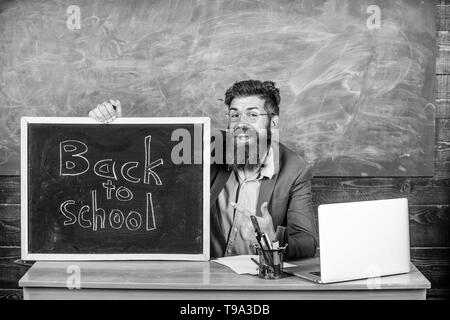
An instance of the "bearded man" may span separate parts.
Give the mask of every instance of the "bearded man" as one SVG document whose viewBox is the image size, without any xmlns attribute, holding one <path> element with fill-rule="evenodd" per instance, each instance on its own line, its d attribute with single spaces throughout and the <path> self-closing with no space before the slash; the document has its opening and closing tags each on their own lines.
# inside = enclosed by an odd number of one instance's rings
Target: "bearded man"
<svg viewBox="0 0 450 320">
<path fill-rule="evenodd" d="M 256 216 L 261 230 L 269 236 L 270 240 L 275 240 L 275 229 L 285 230 L 283 239 L 278 239 L 288 244 L 286 255 L 286 259 L 297 259 L 315 256 L 317 245 L 317 229 L 313 212 L 311 186 L 311 167 L 306 161 L 275 139 L 279 124 L 280 91 L 272 81 L 246 80 L 234 83 L 226 92 L 224 101 L 227 108 L 227 127 L 226 134 L 231 136 L 232 145 L 231 149 L 224 147 L 225 162 L 211 164 L 211 196 L 210 201 L 211 257 L 219 257 L 232 255 L 255 254 L 256 238 L 250 216 Z M 99 105 L 89 113 L 90 117 L 103 122 L 109 122 L 120 116 L 122 111 L 120 101 L 110 100 Z"/>
</svg>

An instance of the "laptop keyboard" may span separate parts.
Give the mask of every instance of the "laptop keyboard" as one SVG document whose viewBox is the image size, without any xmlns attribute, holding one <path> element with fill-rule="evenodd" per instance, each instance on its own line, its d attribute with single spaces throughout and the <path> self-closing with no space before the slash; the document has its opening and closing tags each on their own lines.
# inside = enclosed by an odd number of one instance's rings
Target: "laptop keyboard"
<svg viewBox="0 0 450 320">
<path fill-rule="evenodd" d="M 320 277 L 321 276 L 321 272 L 319 271 L 315 272 L 310 272 L 310 274 Z"/>
</svg>

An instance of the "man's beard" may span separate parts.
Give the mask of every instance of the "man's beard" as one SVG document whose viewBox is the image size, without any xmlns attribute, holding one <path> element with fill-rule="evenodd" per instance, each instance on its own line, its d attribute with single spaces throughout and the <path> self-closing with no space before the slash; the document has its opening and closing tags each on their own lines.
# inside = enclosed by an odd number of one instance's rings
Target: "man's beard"
<svg viewBox="0 0 450 320">
<path fill-rule="evenodd" d="M 229 166 L 234 170 L 249 170 L 251 171 L 261 166 L 267 154 L 271 144 L 271 138 L 270 121 L 265 129 L 259 132 L 250 126 L 245 125 L 236 127 L 232 132 L 233 136 L 233 143 L 234 161 Z M 238 134 L 244 133 L 252 138 L 242 143 L 238 143 Z"/>
</svg>

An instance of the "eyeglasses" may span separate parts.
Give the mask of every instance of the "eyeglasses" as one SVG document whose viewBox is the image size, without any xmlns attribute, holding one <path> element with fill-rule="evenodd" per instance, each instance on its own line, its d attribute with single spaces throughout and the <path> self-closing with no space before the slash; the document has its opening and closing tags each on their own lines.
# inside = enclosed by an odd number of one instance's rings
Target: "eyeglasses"
<svg viewBox="0 0 450 320">
<path fill-rule="evenodd" d="M 256 111 L 248 111 L 244 113 L 246 119 L 250 122 L 257 122 L 260 116 L 267 115 L 273 115 L 273 113 L 260 113 Z M 231 111 L 226 114 L 230 122 L 237 122 L 241 120 L 242 114 L 241 112 L 235 111 Z"/>
</svg>

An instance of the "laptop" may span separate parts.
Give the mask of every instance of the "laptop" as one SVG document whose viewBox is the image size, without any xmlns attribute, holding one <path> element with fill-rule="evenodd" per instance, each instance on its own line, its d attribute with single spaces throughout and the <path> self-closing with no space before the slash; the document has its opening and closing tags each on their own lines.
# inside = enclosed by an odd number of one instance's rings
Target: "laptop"
<svg viewBox="0 0 450 320">
<path fill-rule="evenodd" d="M 361 279 L 398 274 L 410 272 L 410 249 L 408 203 L 406 198 L 395 199 L 342 203 L 319 205 L 318 210 L 319 236 L 320 242 L 320 263 L 313 259 L 314 263 L 303 263 L 299 266 L 284 268 L 284 272 L 319 283 L 329 283 Z"/>
</svg>

